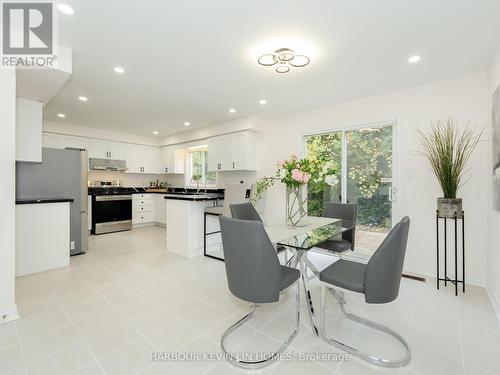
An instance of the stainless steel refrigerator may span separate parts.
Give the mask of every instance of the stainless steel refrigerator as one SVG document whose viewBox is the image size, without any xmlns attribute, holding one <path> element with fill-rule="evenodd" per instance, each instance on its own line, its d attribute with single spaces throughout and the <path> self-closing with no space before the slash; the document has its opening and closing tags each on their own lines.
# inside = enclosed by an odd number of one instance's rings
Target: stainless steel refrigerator
<svg viewBox="0 0 500 375">
<path fill-rule="evenodd" d="M 71 198 L 74 200 L 70 204 L 70 255 L 85 253 L 88 248 L 88 189 L 87 185 L 88 163 L 87 151 L 78 149 L 60 149 L 42 148 L 42 163 L 28 163 L 20 162 L 16 163 L 16 199 L 31 198 Z"/>
</svg>

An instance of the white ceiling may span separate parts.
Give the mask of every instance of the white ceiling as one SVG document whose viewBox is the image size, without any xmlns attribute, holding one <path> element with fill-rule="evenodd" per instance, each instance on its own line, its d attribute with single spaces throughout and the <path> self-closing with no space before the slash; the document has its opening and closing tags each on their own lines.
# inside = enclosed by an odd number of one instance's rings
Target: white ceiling
<svg viewBox="0 0 500 375">
<path fill-rule="evenodd" d="M 73 74 L 63 89 L 45 108 L 45 119 L 58 121 L 57 112 L 64 112 L 68 123 L 146 135 L 158 130 L 161 136 L 187 130 L 183 121 L 191 122 L 191 129 L 250 115 L 271 116 L 294 112 L 485 70 L 500 39 L 500 1 L 496 0 L 252 0 L 153 0 L 143 1 L 121 0 L 66 0 L 76 10 L 73 16 L 59 15 L 60 44 L 73 49 Z M 282 76 L 258 65 L 250 53 L 259 45 L 279 38 L 299 39 L 306 42 L 305 52 L 314 51 L 309 67 Z M 415 53 L 423 56 L 420 63 L 410 66 L 406 60 Z M 283 47 L 293 48 L 300 52 L 301 42 L 290 45 L 274 45 L 275 49 Z M 117 75 L 112 69 L 118 65 L 125 68 L 125 74 Z M 86 95 L 90 100 L 86 104 L 77 100 L 78 95 Z M 266 107 L 259 104 L 260 98 L 268 99 Z M 237 108 L 237 113 L 229 115 L 228 108 Z"/>
</svg>

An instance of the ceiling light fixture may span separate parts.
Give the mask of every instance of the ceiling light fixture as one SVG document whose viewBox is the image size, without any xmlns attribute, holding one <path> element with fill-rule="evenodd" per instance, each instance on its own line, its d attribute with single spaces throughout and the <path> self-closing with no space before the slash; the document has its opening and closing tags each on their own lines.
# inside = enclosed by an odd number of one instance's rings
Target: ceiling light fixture
<svg viewBox="0 0 500 375">
<path fill-rule="evenodd" d="M 235 113 L 236 111 L 236 109 L 232 108 L 230 110 L 229 108 L 229 113 Z"/>
<path fill-rule="evenodd" d="M 118 74 L 123 74 L 125 72 L 124 68 L 117 66 L 112 70 Z"/>
<path fill-rule="evenodd" d="M 263 105 L 267 104 L 267 100 L 266 99 L 262 99 L 258 102 L 262 105 Z"/>
<path fill-rule="evenodd" d="M 83 102 L 87 102 L 88 100 L 88 98 L 84 96 L 79 96 L 78 99 L 79 100 Z"/>
<path fill-rule="evenodd" d="M 67 4 L 59 3 L 57 6 L 58 9 L 63 13 L 68 15 L 72 15 L 74 14 L 74 10 L 68 5 Z"/>
<path fill-rule="evenodd" d="M 421 59 L 421 57 L 417 55 L 413 55 L 415 56 L 411 56 L 408 60 L 409 63 L 411 64 L 419 62 Z"/>
<path fill-rule="evenodd" d="M 190 126 L 192 124 L 189 122 L 184 122 L 185 127 L 186 126 Z"/>
<path fill-rule="evenodd" d="M 278 73 L 288 73 L 291 69 L 291 67 L 298 68 L 307 66 L 310 62 L 310 58 L 304 55 L 296 54 L 294 50 L 287 48 L 282 48 L 277 50 L 273 53 L 261 55 L 258 60 L 258 63 L 263 66 L 273 66 L 277 64 L 275 71 Z"/>
<path fill-rule="evenodd" d="M 58 112 L 57 117 L 61 118 L 65 118 L 67 116 L 63 113 L 59 113 Z"/>
<path fill-rule="evenodd" d="M 158 135 L 160 133 L 157 131 L 153 131 L 153 132 L 154 135 Z"/>
</svg>

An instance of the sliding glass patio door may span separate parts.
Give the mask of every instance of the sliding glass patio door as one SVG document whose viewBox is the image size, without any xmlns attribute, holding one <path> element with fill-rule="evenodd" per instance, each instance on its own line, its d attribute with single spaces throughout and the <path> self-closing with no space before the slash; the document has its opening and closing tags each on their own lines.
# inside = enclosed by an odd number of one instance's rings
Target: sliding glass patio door
<svg viewBox="0 0 500 375">
<path fill-rule="evenodd" d="M 331 132 L 324 134 L 307 135 L 305 139 L 307 155 L 323 161 L 332 163 L 338 171 L 339 183 L 332 187 L 309 183 L 308 209 L 310 215 L 321 216 L 325 202 L 332 202 L 354 203 L 358 204 L 358 237 L 366 236 L 366 247 L 374 247 L 383 239 L 392 226 L 393 206 L 396 198 L 395 194 L 393 159 L 393 135 L 395 128 L 395 123 L 388 123 L 375 126 L 368 126 Z M 363 245 L 363 241 L 358 241 L 359 245 Z"/>
</svg>

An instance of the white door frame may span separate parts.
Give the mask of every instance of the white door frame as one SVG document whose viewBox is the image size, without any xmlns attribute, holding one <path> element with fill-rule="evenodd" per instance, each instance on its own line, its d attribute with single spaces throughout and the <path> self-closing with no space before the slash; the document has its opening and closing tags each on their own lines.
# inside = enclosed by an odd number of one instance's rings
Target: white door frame
<svg viewBox="0 0 500 375">
<path fill-rule="evenodd" d="M 399 136 L 399 122 L 397 118 L 392 120 L 388 120 L 369 123 L 365 123 L 341 127 L 318 131 L 306 132 L 302 134 L 303 155 L 306 155 L 307 149 L 305 138 L 309 136 L 314 136 L 328 134 L 336 132 L 342 132 L 342 170 L 347 172 L 347 145 L 346 132 L 353 131 L 365 128 L 379 128 L 388 126 L 392 126 L 392 208 L 391 213 L 392 221 L 392 225 L 394 225 L 399 221 L 401 214 L 400 199 L 398 199 L 400 195 L 399 182 Z M 342 183 L 341 190 L 342 203 L 346 203 L 347 195 L 347 179 L 341 179 Z"/>
</svg>

